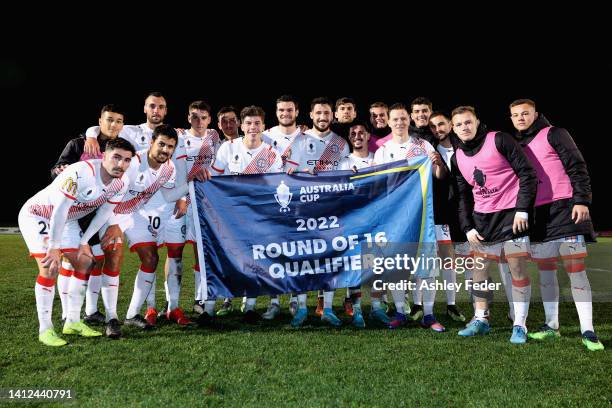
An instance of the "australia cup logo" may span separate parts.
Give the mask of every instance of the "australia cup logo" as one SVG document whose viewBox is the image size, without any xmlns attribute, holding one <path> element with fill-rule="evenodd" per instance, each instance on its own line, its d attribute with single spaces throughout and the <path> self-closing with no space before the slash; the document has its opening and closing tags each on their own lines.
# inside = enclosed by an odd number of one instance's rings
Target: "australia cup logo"
<svg viewBox="0 0 612 408">
<path fill-rule="evenodd" d="M 289 205 L 291 201 L 292 197 L 292 193 L 290 191 L 289 187 L 282 180 L 276 190 L 276 194 L 274 196 L 277 202 L 281 207 L 279 211 L 283 213 L 290 211 Z"/>
</svg>

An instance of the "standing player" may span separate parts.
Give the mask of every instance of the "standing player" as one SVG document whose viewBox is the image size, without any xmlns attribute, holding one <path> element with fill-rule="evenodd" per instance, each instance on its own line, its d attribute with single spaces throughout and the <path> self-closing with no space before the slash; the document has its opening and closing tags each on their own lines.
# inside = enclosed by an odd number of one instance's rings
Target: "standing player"
<svg viewBox="0 0 612 408">
<path fill-rule="evenodd" d="M 561 258 L 571 283 L 571 289 L 580 322 L 583 343 L 590 351 L 603 350 L 604 346 L 595 335 L 592 320 L 592 302 L 591 289 L 585 268 L 584 259 L 587 255 L 585 241 L 594 241 L 594 234 L 589 211 L 592 198 L 590 180 L 585 161 L 567 130 L 552 126 L 545 117 L 537 112 L 535 102 L 528 99 L 519 99 L 510 104 L 511 119 L 516 131 L 516 135 L 526 154 L 533 164 L 538 178 L 538 187 L 536 199 L 535 224 L 532 235 L 531 256 L 538 264 L 541 294 L 545 312 L 546 323 L 536 332 L 528 334 L 530 338 L 540 340 L 559 337 L 558 305 L 559 289 L 556 273 L 557 259 Z"/>
<path fill-rule="evenodd" d="M 56 277 L 59 269 L 62 254 L 69 260 L 75 270 L 70 282 L 68 292 L 68 310 L 63 330 L 63 334 L 77 334 L 87 337 L 100 336 L 101 333 L 91 329 L 80 320 L 80 313 L 87 285 L 88 274 L 93 264 L 93 256 L 87 242 L 111 216 L 116 205 L 126 192 L 128 183 L 123 176 L 135 152 L 133 146 L 123 139 L 114 139 L 107 143 L 103 160 L 97 159 L 75 163 L 69 166 L 47 187 L 28 200 L 21 209 L 19 215 L 19 226 L 32 257 L 36 259 L 39 271 L 35 287 L 36 302 L 39 321 L 39 340 L 44 344 L 50 346 L 61 346 L 67 343 L 54 332 L 51 317 Z M 77 220 L 99 208 L 98 212 L 83 235 Z"/>
<path fill-rule="evenodd" d="M 526 343 L 526 321 L 531 293 L 531 285 L 526 269 L 526 259 L 529 249 L 529 216 L 535 200 L 537 183 L 535 172 L 519 145 L 510 135 L 499 132 L 488 132 L 485 125 L 478 120 L 474 108 L 469 106 L 460 106 L 452 111 L 453 130 L 460 140 L 457 151 L 451 159 L 452 171 L 457 183 L 459 198 L 459 218 L 461 226 L 473 248 L 476 255 L 484 258 L 483 267 L 474 270 L 474 283 L 486 283 L 488 279 L 488 259 L 499 260 L 503 250 L 513 277 L 512 283 L 515 317 L 510 342 L 514 344 Z M 488 311 L 487 301 L 491 293 L 487 288 L 474 293 L 475 301 L 475 317 L 458 335 L 465 337 L 486 334 L 491 330 L 487 319 Z"/>
<path fill-rule="evenodd" d="M 230 175 L 274 173 L 283 171 L 283 162 L 279 154 L 269 144 L 262 142 L 262 133 L 265 128 L 265 113 L 262 108 L 255 106 L 249 106 L 242 109 L 240 114 L 241 126 L 244 136 L 223 143 L 218 152 L 214 163 L 211 167 L 212 175 Z M 248 323 L 254 323 L 259 320 L 259 316 L 255 311 L 256 298 L 246 298 L 244 321 Z M 200 315 L 199 322 L 204 324 L 213 316 L 215 300 L 208 299 L 205 303 L 205 312 Z"/>
</svg>

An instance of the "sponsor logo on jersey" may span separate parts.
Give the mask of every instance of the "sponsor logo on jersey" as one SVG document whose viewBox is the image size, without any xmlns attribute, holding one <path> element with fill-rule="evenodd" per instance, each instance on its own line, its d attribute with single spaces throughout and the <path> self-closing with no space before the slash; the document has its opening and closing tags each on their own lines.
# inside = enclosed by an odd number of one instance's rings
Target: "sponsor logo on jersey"
<svg viewBox="0 0 612 408">
<path fill-rule="evenodd" d="M 75 196 L 77 191 L 78 185 L 76 181 L 71 177 L 68 177 L 64 182 L 62 186 L 62 190 L 66 193 Z"/>
</svg>

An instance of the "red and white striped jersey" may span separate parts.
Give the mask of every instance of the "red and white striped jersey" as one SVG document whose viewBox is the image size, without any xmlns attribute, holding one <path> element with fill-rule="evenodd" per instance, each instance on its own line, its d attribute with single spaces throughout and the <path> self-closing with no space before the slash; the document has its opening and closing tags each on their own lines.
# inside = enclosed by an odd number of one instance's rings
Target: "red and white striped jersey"
<svg viewBox="0 0 612 408">
<path fill-rule="evenodd" d="M 213 171 L 213 175 L 224 175 L 231 174 L 235 175 L 244 174 L 258 174 L 279 172 L 283 172 L 283 164 L 279 154 L 267 143 L 262 143 L 257 149 L 247 149 L 244 144 L 242 136 L 233 140 L 224 142 L 219 149 L 215 162 L 211 167 Z"/>
<path fill-rule="evenodd" d="M 275 126 L 262 134 L 263 141 L 273 147 L 274 150 L 280 155 L 284 165 L 286 160 L 290 155 L 290 149 L 291 145 L 298 135 L 302 133 L 298 127 L 292 134 L 286 134 L 281 131 L 279 126 Z"/>
<path fill-rule="evenodd" d="M 311 170 L 324 171 L 338 170 L 341 160 L 350 154 L 350 150 L 347 142 L 341 137 L 332 132 L 323 137 L 319 137 L 310 130 L 295 138 L 291 146 L 291 154 L 287 161 L 287 165 L 300 170 L 307 168 Z"/>
<path fill-rule="evenodd" d="M 400 144 L 391 139 L 386 142 L 375 151 L 374 160 L 374 164 L 381 164 L 404 160 L 427 155 L 435 150 L 431 144 L 425 140 L 414 136 L 409 136 L 407 141 Z"/>
<path fill-rule="evenodd" d="M 107 202 L 114 204 L 120 203 L 129 183 L 126 173 L 120 178 L 115 178 L 107 185 L 103 184 L 100 174 L 102 160 L 95 159 L 75 163 L 69 166 L 53 180 L 51 184 L 29 199 L 26 204 L 29 213 L 50 220 L 54 207 L 53 203 L 64 196 L 73 201 L 68 213 L 68 220 L 79 219 L 92 212 Z"/>
<path fill-rule="evenodd" d="M 175 160 L 185 160 L 185 164 L 187 181 L 191 181 L 197 173 L 203 168 L 209 168 L 214 161 L 221 144 L 219 136 L 216 130 L 212 129 L 207 129 L 205 136 L 202 137 L 194 136 L 189 130 L 179 135 L 178 145 L 174 155 Z M 182 175 L 177 176 L 182 178 Z"/>
<path fill-rule="evenodd" d="M 165 161 L 156 171 L 149 166 L 148 159 L 148 152 L 142 152 L 136 156 L 132 161 L 126 173 L 129 180 L 129 186 L 123 200 L 118 204 L 114 210 L 115 214 L 130 214 L 137 210 L 146 204 L 156 192 L 162 188 L 169 189 L 175 187 L 176 175 L 175 167 L 171 160 Z"/>
</svg>

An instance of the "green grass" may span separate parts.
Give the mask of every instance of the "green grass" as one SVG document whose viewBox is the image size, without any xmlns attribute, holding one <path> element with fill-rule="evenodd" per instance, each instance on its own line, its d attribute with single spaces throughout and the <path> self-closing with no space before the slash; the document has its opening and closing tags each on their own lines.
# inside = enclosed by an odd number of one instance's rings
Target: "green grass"
<svg viewBox="0 0 612 408">
<path fill-rule="evenodd" d="M 612 405 L 612 342 L 612 309 L 609 273 L 612 251 L 604 247 L 593 259 L 601 271 L 592 286 L 600 299 L 608 301 L 593 303 L 596 329 L 606 348 L 604 352 L 590 353 L 581 345 L 577 314 L 571 301 L 560 304 L 562 339 L 546 344 L 531 342 L 522 347 L 509 344 L 510 324 L 505 318 L 507 307 L 500 293 L 492 309 L 493 332 L 487 337 L 463 339 L 456 334 L 462 325 L 445 320 L 443 301 L 436 304 L 437 315 L 449 330 L 441 335 L 415 327 L 394 331 L 369 326 L 360 331 L 347 326 L 337 330 L 325 327 L 311 315 L 307 326 L 300 330 L 291 329 L 284 299 L 282 321 L 250 327 L 241 324 L 239 314 L 228 317 L 221 329 L 184 329 L 167 324 L 150 333 L 125 329 L 122 340 L 69 338 L 70 345 L 57 349 L 46 348 L 37 342 L 37 322 L 33 289 L 36 274 L 34 261 L 27 257 L 27 250 L 20 236 L 0 235 L 0 388 L 35 387 L 75 389 L 78 406 L 272 406 L 276 405 L 317 406 L 606 406 Z M 126 258 L 121 277 L 119 313 L 123 319 L 131 294 L 138 259 L 131 253 Z M 193 275 L 186 271 L 181 301 L 186 310 L 192 305 Z M 528 323 L 532 329 L 544 320 L 541 303 L 532 304 Z M 54 323 L 59 326 L 60 301 L 56 297 Z M 158 283 L 158 305 L 164 299 L 163 286 Z M 259 299 L 258 308 L 263 311 L 268 299 Z M 561 272 L 558 276 L 562 286 L 568 283 Z M 470 307 L 461 302 L 460 307 L 469 315 Z M 338 292 L 335 304 L 340 306 L 342 293 Z M 192 266 L 192 256 L 188 256 L 185 265 Z M 441 292 L 436 299 L 443 300 Z"/>
</svg>

